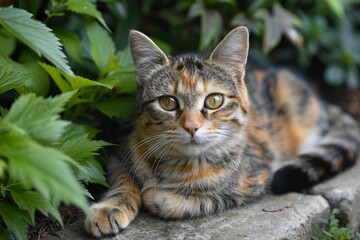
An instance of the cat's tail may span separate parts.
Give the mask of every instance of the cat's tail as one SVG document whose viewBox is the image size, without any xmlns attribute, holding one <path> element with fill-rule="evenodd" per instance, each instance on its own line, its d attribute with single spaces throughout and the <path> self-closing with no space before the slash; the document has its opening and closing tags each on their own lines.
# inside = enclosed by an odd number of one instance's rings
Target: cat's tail
<svg viewBox="0 0 360 240">
<path fill-rule="evenodd" d="M 335 106 L 329 106 L 328 110 L 329 127 L 325 134 L 322 136 L 317 145 L 304 151 L 299 154 L 299 161 L 295 164 L 286 165 L 275 172 L 272 179 L 271 186 L 272 193 L 282 193 L 294 191 L 300 191 L 337 174 L 355 163 L 360 157 L 360 129 L 356 121 L 352 117 Z"/>
</svg>

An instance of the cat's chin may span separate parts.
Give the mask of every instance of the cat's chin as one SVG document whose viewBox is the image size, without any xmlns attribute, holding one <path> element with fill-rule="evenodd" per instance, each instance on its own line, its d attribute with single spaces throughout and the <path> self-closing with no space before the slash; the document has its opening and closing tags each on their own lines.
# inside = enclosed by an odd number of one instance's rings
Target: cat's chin
<svg viewBox="0 0 360 240">
<path fill-rule="evenodd" d="M 176 146 L 175 147 L 181 154 L 189 156 L 198 156 L 205 155 L 210 151 L 211 145 L 212 144 L 206 143 L 201 143 L 193 141 L 188 142 L 190 143 L 179 144 Z"/>
</svg>

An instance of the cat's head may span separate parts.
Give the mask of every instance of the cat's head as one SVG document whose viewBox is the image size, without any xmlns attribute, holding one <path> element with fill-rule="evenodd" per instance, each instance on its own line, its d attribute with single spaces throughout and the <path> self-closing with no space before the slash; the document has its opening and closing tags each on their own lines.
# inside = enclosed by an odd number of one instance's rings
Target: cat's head
<svg viewBox="0 0 360 240">
<path fill-rule="evenodd" d="M 249 101 L 244 80 L 248 49 L 248 30 L 244 27 L 238 27 L 231 31 L 218 45 L 210 55 L 204 56 L 189 54 L 174 57 L 166 56 L 152 40 L 140 32 L 132 30 L 129 37 L 133 61 L 135 65 L 138 88 L 137 102 L 139 119 L 137 126 L 143 139 L 153 139 L 161 148 L 170 145 L 181 152 L 191 155 L 204 155 L 211 147 L 215 151 L 220 151 L 227 146 L 234 147 L 232 143 L 237 144 L 243 141 L 242 136 L 246 130 Z M 163 141 L 163 147 L 159 145 Z"/>
</svg>

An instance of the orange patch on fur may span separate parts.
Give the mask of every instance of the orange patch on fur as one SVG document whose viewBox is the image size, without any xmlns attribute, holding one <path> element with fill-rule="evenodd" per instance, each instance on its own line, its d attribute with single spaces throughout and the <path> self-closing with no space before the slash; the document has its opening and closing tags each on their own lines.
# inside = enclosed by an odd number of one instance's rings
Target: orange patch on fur
<svg viewBox="0 0 360 240">
<path fill-rule="evenodd" d="M 200 164 L 188 164 L 184 166 L 178 166 L 173 170 L 178 173 L 179 173 L 179 177 L 175 179 L 170 181 L 172 183 L 177 183 L 175 184 L 184 183 L 193 183 L 205 181 L 216 178 L 216 176 L 220 175 L 224 172 L 224 168 L 220 166 L 211 166 L 199 163 Z"/>
<path fill-rule="evenodd" d="M 244 195 L 249 195 L 252 186 L 261 185 L 265 184 L 269 178 L 269 174 L 266 172 L 262 172 L 256 176 L 244 176 L 239 178 L 239 182 L 238 189 L 239 194 Z"/>
</svg>

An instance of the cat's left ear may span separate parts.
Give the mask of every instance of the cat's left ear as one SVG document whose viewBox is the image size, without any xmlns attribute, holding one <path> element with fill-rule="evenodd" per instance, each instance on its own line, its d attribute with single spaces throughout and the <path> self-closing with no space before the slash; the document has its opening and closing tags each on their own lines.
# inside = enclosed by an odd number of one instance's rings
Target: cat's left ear
<svg viewBox="0 0 360 240">
<path fill-rule="evenodd" d="M 133 61 L 136 71 L 138 83 L 141 85 L 142 84 L 141 80 L 145 78 L 147 74 L 157 66 L 155 65 L 164 65 L 169 63 L 169 59 L 167 57 L 153 41 L 148 37 L 144 34 L 138 31 L 134 30 L 130 30 L 129 39 L 130 47 L 132 55 Z"/>
<path fill-rule="evenodd" d="M 248 30 L 245 26 L 241 26 L 234 29 L 229 33 L 225 37 L 217 46 L 213 51 L 210 56 L 210 60 L 224 63 L 228 63 L 236 67 L 245 65 L 247 61 L 249 41 L 249 35 Z"/>
</svg>

